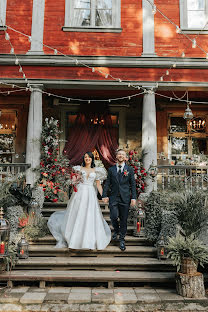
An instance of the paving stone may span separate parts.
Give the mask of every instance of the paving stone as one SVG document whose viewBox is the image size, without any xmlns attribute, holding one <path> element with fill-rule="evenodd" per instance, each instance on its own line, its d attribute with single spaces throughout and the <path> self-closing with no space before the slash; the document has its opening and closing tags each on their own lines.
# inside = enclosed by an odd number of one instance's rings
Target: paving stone
<svg viewBox="0 0 208 312">
<path fill-rule="evenodd" d="M 80 312 L 107 312 L 109 311 L 108 306 L 109 305 L 99 304 L 83 304 L 85 305 L 80 305 Z"/>
<path fill-rule="evenodd" d="M 71 293 L 91 293 L 91 288 L 89 287 L 75 287 L 71 288 Z"/>
<path fill-rule="evenodd" d="M 178 295 L 175 293 L 168 293 L 162 292 L 164 293 L 158 293 L 158 294 L 160 297 L 162 301 L 184 301 L 184 298 L 182 296 Z"/>
<path fill-rule="evenodd" d="M 30 287 L 28 291 L 29 292 L 38 292 L 39 293 L 40 292 L 41 293 L 49 291 L 45 288 L 44 289 L 37 287 Z"/>
<path fill-rule="evenodd" d="M 21 305 L 13 304 L 0 304 L 0 312 L 12 312 L 12 311 L 16 312 L 23 311 L 23 307 Z"/>
<path fill-rule="evenodd" d="M 102 293 L 105 294 L 103 293 L 108 294 L 114 294 L 114 289 L 99 288 L 93 288 L 92 290 L 92 294 L 95 293 Z"/>
<path fill-rule="evenodd" d="M 44 302 L 48 302 L 49 301 L 55 303 L 59 303 L 60 301 L 64 301 L 68 302 L 68 300 L 69 294 L 67 293 L 63 294 L 65 293 L 49 293 L 45 296 L 44 301 Z"/>
<path fill-rule="evenodd" d="M 43 312 L 77 312 L 81 311 L 79 309 L 79 305 L 77 304 L 43 304 L 40 311 Z"/>
<path fill-rule="evenodd" d="M 138 294 L 156 294 L 156 290 L 152 288 L 145 288 L 142 287 L 138 288 L 134 288 L 135 293 Z"/>
<path fill-rule="evenodd" d="M 115 302 L 113 291 L 111 293 L 109 292 L 110 293 L 104 292 L 105 293 L 99 292 L 94 292 L 93 290 L 92 295 L 92 302 L 102 303 L 107 304 L 111 304 Z"/>
<path fill-rule="evenodd" d="M 50 288 L 48 289 L 48 293 L 65 293 L 69 294 L 71 290 L 71 287 L 53 287 L 55 288 Z"/>
<path fill-rule="evenodd" d="M 1 294 L 0 299 L 0 303 L 15 303 L 19 302 L 20 298 L 22 297 L 23 293 L 13 293 L 13 294 L 6 292 L 7 293 Z"/>
<path fill-rule="evenodd" d="M 88 292 L 84 293 L 86 292 L 79 293 L 81 292 L 71 292 L 68 297 L 68 302 L 69 304 L 78 303 L 90 303 L 91 301 L 91 293 Z"/>
<path fill-rule="evenodd" d="M 145 302 L 150 303 L 157 302 L 161 302 L 161 300 L 160 296 L 156 293 L 155 294 L 151 293 L 136 293 L 136 295 L 139 303 L 140 302 Z"/>
<path fill-rule="evenodd" d="M 28 292 L 24 294 L 20 299 L 20 303 L 27 304 L 39 304 L 43 303 L 44 299 L 46 295 L 46 293 L 32 292 Z"/>
<path fill-rule="evenodd" d="M 33 305 L 28 305 L 24 306 L 24 312 L 26 311 L 29 312 L 37 312 L 41 311 L 41 305 L 40 304 L 37 304 Z"/>
<path fill-rule="evenodd" d="M 172 289 L 166 288 L 155 288 L 155 290 L 158 294 L 163 293 L 167 294 L 166 293 L 170 294 L 171 293 L 176 294 L 176 289 L 170 288 Z"/>
<path fill-rule="evenodd" d="M 133 305 L 109 305 L 108 307 L 108 311 L 111 312 L 133 312 L 135 311 L 134 308 L 135 305 L 131 306 Z"/>
<path fill-rule="evenodd" d="M 115 292 L 114 293 L 115 299 L 115 303 L 118 304 L 132 304 L 137 302 L 137 297 L 135 293 L 134 292 L 124 293 L 124 292 L 122 293 L 117 291 Z"/>
<path fill-rule="evenodd" d="M 15 287 L 17 288 L 13 288 L 9 291 L 12 293 L 26 293 L 24 292 L 28 291 L 29 287 Z"/>
</svg>

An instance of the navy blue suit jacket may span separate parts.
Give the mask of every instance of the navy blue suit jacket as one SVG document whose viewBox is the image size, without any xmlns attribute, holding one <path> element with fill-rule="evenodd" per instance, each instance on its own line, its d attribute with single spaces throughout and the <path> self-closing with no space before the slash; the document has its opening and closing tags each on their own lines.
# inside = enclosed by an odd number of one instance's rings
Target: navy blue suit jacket
<svg viewBox="0 0 208 312">
<path fill-rule="evenodd" d="M 117 200 L 117 196 L 120 194 L 122 200 L 124 204 L 129 204 L 131 199 L 136 199 L 136 183 L 134 175 L 134 171 L 133 168 L 125 164 L 120 181 L 118 175 L 117 170 L 117 166 L 115 165 L 108 169 L 108 176 L 103 189 L 103 193 L 102 198 L 108 197 L 108 193 L 110 190 L 109 201 L 109 205 Z M 124 174 L 124 172 L 127 172 L 127 175 Z"/>
</svg>

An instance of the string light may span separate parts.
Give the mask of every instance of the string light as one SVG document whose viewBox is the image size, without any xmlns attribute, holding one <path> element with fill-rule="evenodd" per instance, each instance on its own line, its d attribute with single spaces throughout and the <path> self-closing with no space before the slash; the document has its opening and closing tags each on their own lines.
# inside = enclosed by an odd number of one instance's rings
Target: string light
<svg viewBox="0 0 208 312">
<path fill-rule="evenodd" d="M 181 57 L 184 58 L 185 57 L 185 53 L 183 52 L 182 51 Z"/>
<path fill-rule="evenodd" d="M 196 48 L 197 44 L 196 43 L 196 39 L 193 39 L 192 44 L 192 48 Z"/>
<path fill-rule="evenodd" d="M 54 53 L 56 56 L 58 52 L 57 49 L 54 49 Z"/>
<path fill-rule="evenodd" d="M 181 33 L 181 28 L 180 30 L 179 26 L 176 26 L 176 33 Z"/>
<path fill-rule="evenodd" d="M 166 70 L 166 75 L 169 75 L 169 70 Z"/>
<path fill-rule="evenodd" d="M 7 41 L 10 40 L 10 37 L 8 33 L 6 31 L 5 34 L 5 38 Z"/>
<path fill-rule="evenodd" d="M 177 64 L 175 63 L 171 66 L 174 68 L 178 67 L 177 66 Z"/>
<path fill-rule="evenodd" d="M 160 81 L 163 81 L 163 76 L 161 76 L 160 79 Z"/>
<path fill-rule="evenodd" d="M 19 61 L 16 57 L 15 61 L 15 65 L 18 65 L 19 63 Z"/>
<path fill-rule="evenodd" d="M 152 12 L 154 15 L 155 13 L 156 15 L 157 9 L 156 5 L 153 5 Z"/>
<path fill-rule="evenodd" d="M 14 48 L 12 47 L 10 51 L 10 54 L 14 54 Z"/>
<path fill-rule="evenodd" d="M 107 79 L 109 75 L 107 73 L 105 76 L 106 80 Z"/>
<path fill-rule="evenodd" d="M 32 38 L 33 37 L 29 36 L 28 37 L 29 42 L 32 42 Z"/>
<path fill-rule="evenodd" d="M 95 68 L 93 66 L 92 68 L 92 72 L 95 72 Z"/>
</svg>

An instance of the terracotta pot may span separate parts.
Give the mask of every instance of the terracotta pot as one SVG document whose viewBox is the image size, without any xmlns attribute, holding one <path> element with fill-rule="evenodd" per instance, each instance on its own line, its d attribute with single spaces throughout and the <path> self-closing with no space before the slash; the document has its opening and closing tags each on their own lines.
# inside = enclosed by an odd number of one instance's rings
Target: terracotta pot
<svg viewBox="0 0 208 312">
<path fill-rule="evenodd" d="M 181 262 L 181 267 L 180 272 L 184 274 L 193 274 L 197 272 L 198 263 L 195 262 L 192 258 L 184 257 Z"/>
</svg>

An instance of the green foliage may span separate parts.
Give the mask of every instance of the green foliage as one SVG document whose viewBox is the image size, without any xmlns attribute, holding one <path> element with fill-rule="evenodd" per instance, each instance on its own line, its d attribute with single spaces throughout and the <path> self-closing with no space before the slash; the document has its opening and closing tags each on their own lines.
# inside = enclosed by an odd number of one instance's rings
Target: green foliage
<svg viewBox="0 0 208 312">
<path fill-rule="evenodd" d="M 183 236 L 179 234 L 175 237 L 169 238 L 169 242 L 167 246 L 168 254 L 167 256 L 173 260 L 174 265 L 176 265 L 178 271 L 180 270 L 182 258 L 187 257 L 192 258 L 195 263 L 199 263 L 202 267 L 204 263 L 208 263 L 208 250 L 199 240 L 194 237 L 194 235 L 191 235 L 187 237 Z"/>
<path fill-rule="evenodd" d="M 47 226 L 47 220 L 40 215 L 32 214 L 29 217 L 28 222 L 24 228 L 24 234 L 27 239 L 36 239 L 40 237 L 44 237 L 45 235 L 49 234 L 49 230 Z"/>
<path fill-rule="evenodd" d="M 206 198 L 206 194 L 201 191 L 196 191 L 194 192 L 188 191 L 184 192 L 183 192 L 176 197 L 175 196 L 174 204 L 175 210 L 177 215 L 178 221 L 184 232 L 186 236 L 190 236 L 192 234 L 198 235 L 201 230 L 208 219 L 208 210 L 206 206 L 205 205 Z"/>
<path fill-rule="evenodd" d="M 16 264 L 18 259 L 17 254 L 17 247 L 14 243 L 10 243 L 8 247 L 8 256 L 7 256 L 3 258 L 5 266 L 7 267 L 5 268 L 14 268 Z"/>
<path fill-rule="evenodd" d="M 161 230 L 159 236 L 159 238 L 163 237 L 165 245 L 167 244 L 169 238 L 175 236 L 176 234 L 177 227 L 178 221 L 175 211 L 171 210 L 164 210 L 162 211 L 161 226 Z"/>
</svg>

